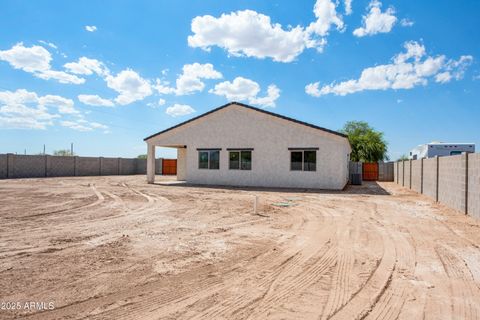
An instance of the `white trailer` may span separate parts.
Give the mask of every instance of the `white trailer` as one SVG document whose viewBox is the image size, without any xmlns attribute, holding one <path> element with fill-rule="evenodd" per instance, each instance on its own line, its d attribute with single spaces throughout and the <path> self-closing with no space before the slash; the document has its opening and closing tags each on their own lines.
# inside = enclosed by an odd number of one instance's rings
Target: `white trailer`
<svg viewBox="0 0 480 320">
<path fill-rule="evenodd" d="M 431 143 L 420 145 L 413 149 L 412 150 L 409 155 L 409 159 L 413 159 L 413 160 L 425 158 L 431 158 L 437 156 L 447 156 L 456 155 L 460 154 L 464 152 L 473 153 L 475 152 L 475 143 L 453 143 L 435 142 L 431 142 Z"/>
</svg>

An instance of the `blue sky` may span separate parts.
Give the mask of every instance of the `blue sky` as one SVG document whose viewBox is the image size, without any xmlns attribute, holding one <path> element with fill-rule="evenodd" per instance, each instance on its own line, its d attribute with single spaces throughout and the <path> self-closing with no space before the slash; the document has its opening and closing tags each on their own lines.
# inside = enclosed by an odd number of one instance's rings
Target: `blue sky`
<svg viewBox="0 0 480 320">
<path fill-rule="evenodd" d="M 78 155 L 133 157 L 146 152 L 144 137 L 234 100 L 261 107 L 274 112 L 336 130 L 349 120 L 364 120 L 385 133 L 391 158 L 395 159 L 419 144 L 431 141 L 474 142 L 480 147 L 480 65 L 480 34 L 480 1 L 364 1 L 358 0 L 264 1 L 21 1 L 3 1 L 0 5 L 0 153 L 12 152 L 33 154 L 41 152 L 45 143 L 47 152 L 69 148 L 72 141 Z M 175 156 L 171 150 L 159 150 L 158 156 Z"/>
</svg>

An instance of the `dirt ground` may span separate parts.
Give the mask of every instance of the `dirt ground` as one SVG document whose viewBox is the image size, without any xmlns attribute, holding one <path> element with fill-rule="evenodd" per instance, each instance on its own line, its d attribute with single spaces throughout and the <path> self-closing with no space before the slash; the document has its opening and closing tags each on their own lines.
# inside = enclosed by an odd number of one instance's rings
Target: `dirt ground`
<svg viewBox="0 0 480 320">
<path fill-rule="evenodd" d="M 157 185 L 146 185 L 144 176 L 60 178 L 0 180 L 0 308 L 0 318 L 71 319 L 350 319 L 480 319 L 480 222 L 391 183 L 371 183 L 338 192 L 239 189 L 199 187 L 173 184 L 172 178 L 157 177 Z M 254 196 L 258 196 L 257 215 L 253 211 Z"/>
</svg>

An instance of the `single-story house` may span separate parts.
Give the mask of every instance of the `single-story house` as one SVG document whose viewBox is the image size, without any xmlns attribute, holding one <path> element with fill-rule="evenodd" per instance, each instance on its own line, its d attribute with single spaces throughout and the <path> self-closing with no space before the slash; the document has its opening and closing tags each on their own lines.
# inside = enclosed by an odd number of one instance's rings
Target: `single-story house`
<svg viewBox="0 0 480 320">
<path fill-rule="evenodd" d="M 147 169 L 147 182 L 154 183 L 155 176 L 155 146 L 177 148 L 177 179 L 194 184 L 240 186 L 331 189 L 338 190 L 343 189 L 348 181 L 348 166 L 351 149 L 347 136 L 341 133 L 310 124 L 237 102 L 232 102 L 194 118 L 152 135 L 144 139 L 148 146 Z"/>
</svg>

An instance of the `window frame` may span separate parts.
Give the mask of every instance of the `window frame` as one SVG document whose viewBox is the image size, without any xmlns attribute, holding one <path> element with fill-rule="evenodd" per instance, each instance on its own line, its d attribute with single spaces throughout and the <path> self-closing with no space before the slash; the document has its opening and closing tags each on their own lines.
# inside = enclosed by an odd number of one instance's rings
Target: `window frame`
<svg viewBox="0 0 480 320">
<path fill-rule="evenodd" d="M 287 148 L 290 152 L 290 171 L 295 172 L 316 172 L 317 164 L 317 152 L 320 148 L 312 147 L 307 147 L 303 148 Z M 309 168 L 309 170 L 305 170 L 305 162 L 306 158 L 305 156 L 305 152 L 314 152 L 315 161 L 313 164 L 313 168 Z M 292 169 L 292 159 L 293 153 L 301 153 L 301 169 Z"/>
<path fill-rule="evenodd" d="M 198 156 L 198 169 L 201 170 L 219 170 L 220 168 L 220 154 L 222 149 L 220 148 L 197 148 Z M 201 167 L 200 164 L 200 157 L 201 153 L 206 153 L 207 155 L 207 166 L 205 167 Z M 214 152 L 218 152 L 218 161 L 217 159 L 218 166 L 214 168 L 212 168 L 212 153 Z"/>
<path fill-rule="evenodd" d="M 229 153 L 228 160 L 229 158 L 229 170 L 233 170 L 250 171 L 252 170 L 253 156 L 253 148 L 226 148 Z M 242 157 L 242 153 L 248 153 L 246 152 L 250 153 L 250 165 L 247 169 L 244 165 L 243 167 Z M 232 168 L 231 165 L 231 153 L 237 153 L 238 155 L 238 168 Z"/>
</svg>

